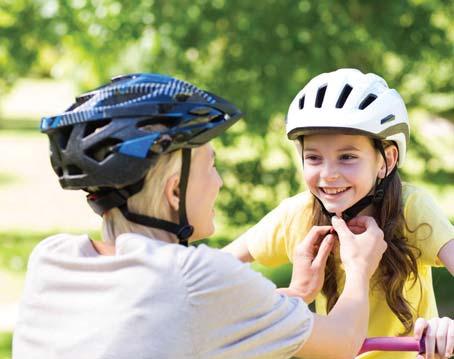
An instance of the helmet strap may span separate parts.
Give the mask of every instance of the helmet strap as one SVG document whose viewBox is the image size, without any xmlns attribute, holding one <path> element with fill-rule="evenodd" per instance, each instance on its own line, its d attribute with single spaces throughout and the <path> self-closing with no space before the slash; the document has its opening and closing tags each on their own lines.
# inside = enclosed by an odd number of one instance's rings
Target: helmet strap
<svg viewBox="0 0 454 359">
<path fill-rule="evenodd" d="M 193 234 L 194 228 L 188 222 L 186 212 L 186 193 L 189 176 L 191 157 L 191 149 L 185 147 L 182 151 L 182 163 L 179 187 L 180 193 L 180 200 L 178 212 L 179 216 L 179 224 L 156 218 L 129 212 L 127 204 L 127 199 L 142 189 L 144 183 L 144 179 L 135 184 L 126 187 L 122 189 L 110 189 L 88 194 L 86 199 L 95 212 L 101 215 L 110 209 L 118 207 L 125 218 L 132 222 L 149 227 L 161 229 L 176 235 L 181 245 L 188 246 L 188 238 Z"/>
</svg>

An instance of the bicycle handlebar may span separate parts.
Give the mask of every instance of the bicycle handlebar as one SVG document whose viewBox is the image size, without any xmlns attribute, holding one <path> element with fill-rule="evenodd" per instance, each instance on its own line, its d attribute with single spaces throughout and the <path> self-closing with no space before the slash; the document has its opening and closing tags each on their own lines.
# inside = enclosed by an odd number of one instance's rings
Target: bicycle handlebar
<svg viewBox="0 0 454 359">
<path fill-rule="evenodd" d="M 358 354 L 359 355 L 363 353 L 376 350 L 381 351 L 415 351 L 420 354 L 425 353 L 425 340 L 424 335 L 419 341 L 413 337 L 375 337 L 367 338 L 364 342 Z"/>
</svg>

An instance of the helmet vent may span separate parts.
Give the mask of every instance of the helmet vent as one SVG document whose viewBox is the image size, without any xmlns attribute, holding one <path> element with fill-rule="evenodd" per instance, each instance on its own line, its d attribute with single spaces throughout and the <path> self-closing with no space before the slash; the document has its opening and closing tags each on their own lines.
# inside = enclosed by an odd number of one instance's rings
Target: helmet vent
<svg viewBox="0 0 454 359">
<path fill-rule="evenodd" d="M 55 137 L 54 138 L 57 145 L 61 150 L 65 150 L 68 144 L 70 136 L 72 132 L 73 128 L 73 126 L 64 126 L 57 130 L 59 131 L 55 133 Z"/>
<path fill-rule="evenodd" d="M 383 124 L 387 122 L 393 121 L 395 118 L 396 117 L 392 114 L 391 114 L 387 116 L 382 119 L 381 118 L 380 124 Z"/>
<path fill-rule="evenodd" d="M 83 174 L 83 171 L 78 167 L 72 164 L 66 166 L 66 171 L 69 176 L 72 176 L 79 175 Z"/>
<path fill-rule="evenodd" d="M 97 103 L 97 107 L 110 106 L 118 105 L 131 101 L 136 100 L 139 98 L 144 96 L 144 94 L 142 93 L 117 93 L 113 96 L 110 96 L 102 100 Z"/>
<path fill-rule="evenodd" d="M 317 92 L 315 103 L 315 107 L 317 108 L 321 108 L 323 103 L 323 102 L 327 87 L 327 85 L 323 85 L 325 86 L 320 87 Z"/>
<path fill-rule="evenodd" d="M 350 85 L 346 84 L 343 89 L 340 95 L 335 107 L 338 108 L 343 108 L 344 105 L 353 88 Z"/>
<path fill-rule="evenodd" d="M 371 104 L 377 97 L 377 96 L 373 94 L 370 94 L 360 103 L 359 108 L 361 110 L 363 110 Z"/>
<path fill-rule="evenodd" d="M 86 94 L 84 95 L 79 96 L 76 98 L 76 102 L 65 111 L 66 112 L 72 111 L 74 110 L 88 101 L 95 95 L 91 94 Z"/>
<path fill-rule="evenodd" d="M 299 102 L 299 109 L 303 109 L 304 108 L 305 96 L 304 94 L 300 99 Z"/>
<path fill-rule="evenodd" d="M 137 129 L 147 132 L 154 132 L 178 125 L 181 119 L 177 117 L 177 118 L 169 116 L 162 115 L 160 116 L 156 116 L 139 121 L 136 125 Z"/>
<path fill-rule="evenodd" d="M 85 150 L 85 154 L 92 159 L 99 163 L 103 161 L 112 154 L 113 154 L 115 146 L 123 142 L 119 139 L 111 138 L 107 138 L 100 142 Z"/>
<path fill-rule="evenodd" d="M 180 93 L 175 95 L 175 100 L 179 102 L 186 102 L 191 96 L 191 94 Z"/>
<path fill-rule="evenodd" d="M 112 121 L 110 120 L 102 120 L 100 121 L 96 121 L 88 122 L 85 127 L 83 137 L 86 137 L 94 133 L 96 133 L 100 131 Z"/>
</svg>

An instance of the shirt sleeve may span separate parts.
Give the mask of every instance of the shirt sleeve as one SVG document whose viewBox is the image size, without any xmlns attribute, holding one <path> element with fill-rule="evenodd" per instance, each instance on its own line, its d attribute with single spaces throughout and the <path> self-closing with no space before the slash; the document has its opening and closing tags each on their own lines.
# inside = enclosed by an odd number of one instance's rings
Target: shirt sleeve
<svg viewBox="0 0 454 359">
<path fill-rule="evenodd" d="M 240 238 L 246 241 L 251 256 L 258 262 L 266 266 L 277 266 L 287 263 L 292 260 L 293 254 L 293 250 L 297 242 L 303 239 L 308 229 L 308 220 L 311 215 L 311 204 L 309 192 L 303 192 L 298 195 L 283 201 L 280 205 L 270 212 L 258 223 L 243 234 Z"/>
<path fill-rule="evenodd" d="M 432 266 L 442 266 L 442 262 L 438 259 L 438 254 L 441 248 L 448 242 L 454 238 L 454 228 L 442 210 L 435 202 L 431 196 L 421 189 L 413 188 L 405 203 L 404 213 L 406 222 L 406 227 L 405 234 L 411 244 L 415 246 L 421 251 L 421 255 L 420 259 L 424 264 Z"/>
<path fill-rule="evenodd" d="M 275 285 L 260 274 L 250 269 L 249 265 L 242 263 L 230 255 L 201 245 L 196 249 L 191 249 L 189 255 L 184 256 L 180 262 L 181 268 L 188 292 L 188 300 L 191 305 L 194 325 L 193 332 L 195 346 L 201 358 L 289 358 L 296 352 L 310 335 L 313 324 L 313 314 L 301 299 L 277 294 Z"/>
</svg>

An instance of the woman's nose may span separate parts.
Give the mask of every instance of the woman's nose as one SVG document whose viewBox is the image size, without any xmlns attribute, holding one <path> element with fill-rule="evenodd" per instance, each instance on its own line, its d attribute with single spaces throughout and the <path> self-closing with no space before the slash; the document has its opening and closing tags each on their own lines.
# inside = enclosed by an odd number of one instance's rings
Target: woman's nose
<svg viewBox="0 0 454 359">
<path fill-rule="evenodd" d="M 216 171 L 218 179 L 218 188 L 221 188 L 223 185 L 223 181 L 221 176 L 218 171 Z"/>
</svg>

